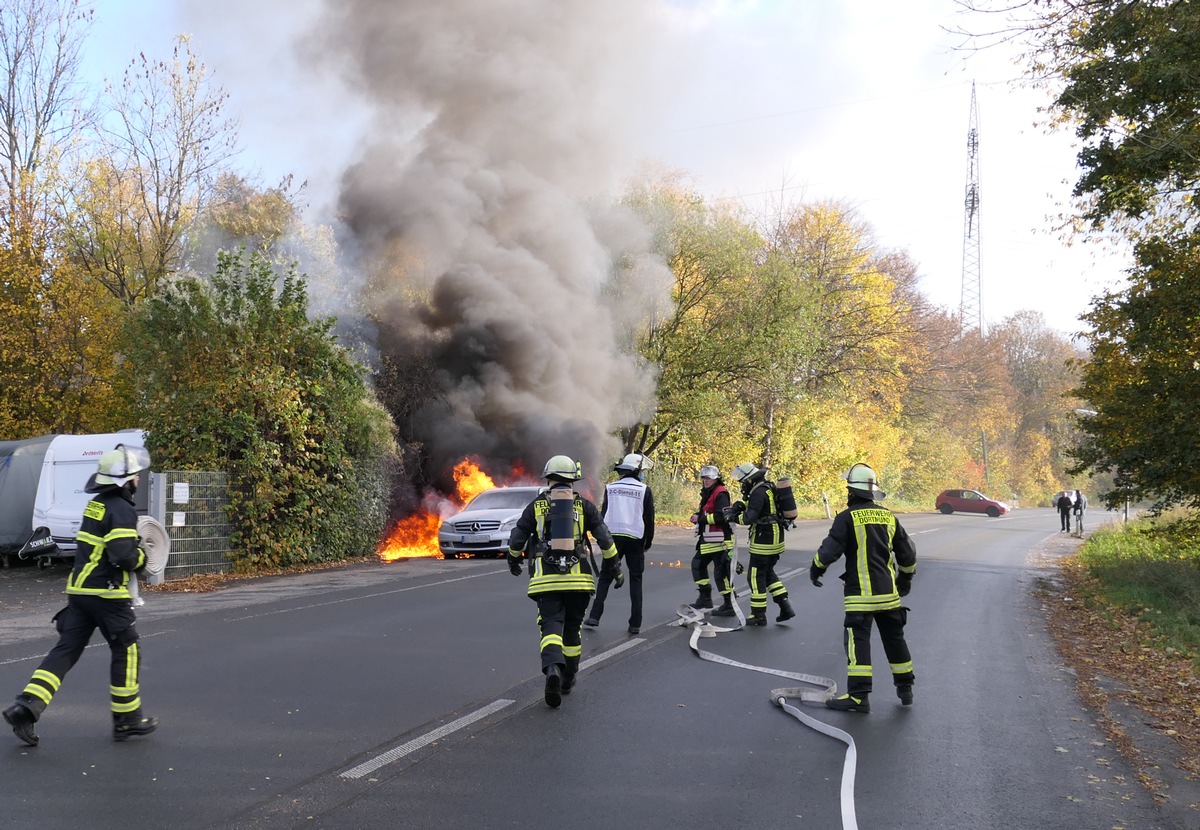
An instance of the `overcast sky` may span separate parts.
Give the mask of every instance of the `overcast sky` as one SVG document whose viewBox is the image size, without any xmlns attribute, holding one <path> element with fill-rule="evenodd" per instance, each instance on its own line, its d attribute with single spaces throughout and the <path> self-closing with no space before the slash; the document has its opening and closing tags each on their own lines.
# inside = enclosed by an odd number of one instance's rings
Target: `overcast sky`
<svg viewBox="0 0 1200 830">
<path fill-rule="evenodd" d="M 906 249 L 918 263 L 922 288 L 935 303 L 957 309 L 961 295 L 970 87 L 974 81 L 979 107 L 983 304 L 989 326 L 1022 309 L 1039 310 L 1051 326 L 1069 335 L 1094 294 L 1118 284 L 1127 262 L 1121 253 L 1093 244 L 1065 245 L 1055 227 L 1076 177 L 1074 138 L 1043 127 L 1046 93 L 1020 87 L 1014 47 L 995 47 L 974 53 L 954 49 L 962 40 L 946 28 L 987 29 L 998 21 L 967 19 L 952 0 L 664 0 L 650 44 L 659 53 L 654 78 L 630 94 L 630 122 L 624 125 L 630 163 L 649 159 L 684 171 L 709 199 L 734 199 L 759 214 L 784 201 L 839 199 L 856 208 L 883 247 Z M 242 164 L 271 182 L 288 171 L 310 182 L 309 195 L 317 210 L 328 200 L 352 147 L 353 125 L 363 116 L 334 84 L 306 73 L 291 44 L 311 18 L 319 0 L 98 0 L 89 57 L 92 72 L 115 80 L 137 51 L 165 58 L 177 33 L 191 33 L 194 49 L 215 71 L 241 120 Z M 630 48 L 646 49 L 647 40 L 631 38 Z"/>
</svg>

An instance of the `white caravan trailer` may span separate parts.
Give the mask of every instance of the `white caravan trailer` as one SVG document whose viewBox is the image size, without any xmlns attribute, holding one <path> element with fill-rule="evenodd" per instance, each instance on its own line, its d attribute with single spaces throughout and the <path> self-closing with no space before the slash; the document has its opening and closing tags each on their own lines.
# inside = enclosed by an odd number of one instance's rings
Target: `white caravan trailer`
<svg viewBox="0 0 1200 830">
<path fill-rule="evenodd" d="M 89 478 L 96 472 L 99 456 L 121 443 L 144 447 L 144 436 L 142 430 L 126 430 L 114 433 L 82 435 L 51 435 L 20 441 L 0 442 L 0 552 L 13 555 L 28 545 L 26 555 L 45 567 L 53 557 L 74 558 L 75 536 L 79 528 L 84 507 L 92 496 L 83 490 Z M 146 514 L 148 485 L 138 489 L 135 500 L 139 514 Z"/>
</svg>

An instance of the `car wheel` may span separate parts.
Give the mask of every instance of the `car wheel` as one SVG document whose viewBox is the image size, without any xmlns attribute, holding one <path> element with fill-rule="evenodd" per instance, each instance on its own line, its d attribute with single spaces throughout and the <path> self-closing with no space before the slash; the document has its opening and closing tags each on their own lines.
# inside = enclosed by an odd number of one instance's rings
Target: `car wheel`
<svg viewBox="0 0 1200 830">
<path fill-rule="evenodd" d="M 938 507 L 938 509 L 941 513 L 945 515 L 949 515 L 953 512 L 953 508 L 948 504 L 943 504 Z"/>
<path fill-rule="evenodd" d="M 988 516 L 994 518 L 999 517 L 1000 514 L 999 509 L 993 506 L 988 508 L 986 512 Z"/>
<path fill-rule="evenodd" d="M 443 552 L 443 557 L 448 560 L 453 559 L 457 559 L 459 554 L 452 552 Z"/>
</svg>

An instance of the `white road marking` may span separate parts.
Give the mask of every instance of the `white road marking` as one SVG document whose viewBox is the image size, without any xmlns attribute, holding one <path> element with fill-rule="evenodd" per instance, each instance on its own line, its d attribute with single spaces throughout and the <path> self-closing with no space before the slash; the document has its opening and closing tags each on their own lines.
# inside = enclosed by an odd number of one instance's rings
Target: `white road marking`
<svg viewBox="0 0 1200 830">
<path fill-rule="evenodd" d="M 339 777 L 351 779 L 361 778 L 392 762 L 404 757 L 458 730 L 505 708 L 516 701 L 506 699 L 500 699 L 484 707 L 399 746 L 341 773 Z"/>
</svg>

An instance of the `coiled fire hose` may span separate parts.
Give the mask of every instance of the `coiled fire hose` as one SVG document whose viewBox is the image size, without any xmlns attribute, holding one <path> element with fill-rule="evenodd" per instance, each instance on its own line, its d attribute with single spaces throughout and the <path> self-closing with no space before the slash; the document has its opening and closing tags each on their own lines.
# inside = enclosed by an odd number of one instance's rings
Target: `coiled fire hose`
<svg viewBox="0 0 1200 830">
<path fill-rule="evenodd" d="M 693 652 L 702 659 L 712 662 L 794 680 L 807 685 L 772 689 L 770 693 L 771 702 L 810 728 L 846 744 L 847 749 L 843 765 L 840 792 L 840 804 L 843 830 L 858 830 L 854 798 L 857 751 L 853 737 L 846 732 L 814 718 L 787 702 L 790 699 L 822 704 L 837 693 L 837 682 L 827 677 L 751 665 L 733 660 L 700 648 L 698 641 L 702 638 L 714 638 L 721 634 L 744 629 L 746 620 L 736 600 L 738 593 L 735 589 L 732 598 L 738 622 L 737 627 L 725 628 L 715 626 L 706 619 L 708 609 L 696 609 L 688 605 L 681 605 L 676 612 L 680 619 L 674 625 L 693 628 L 688 644 Z"/>
</svg>

